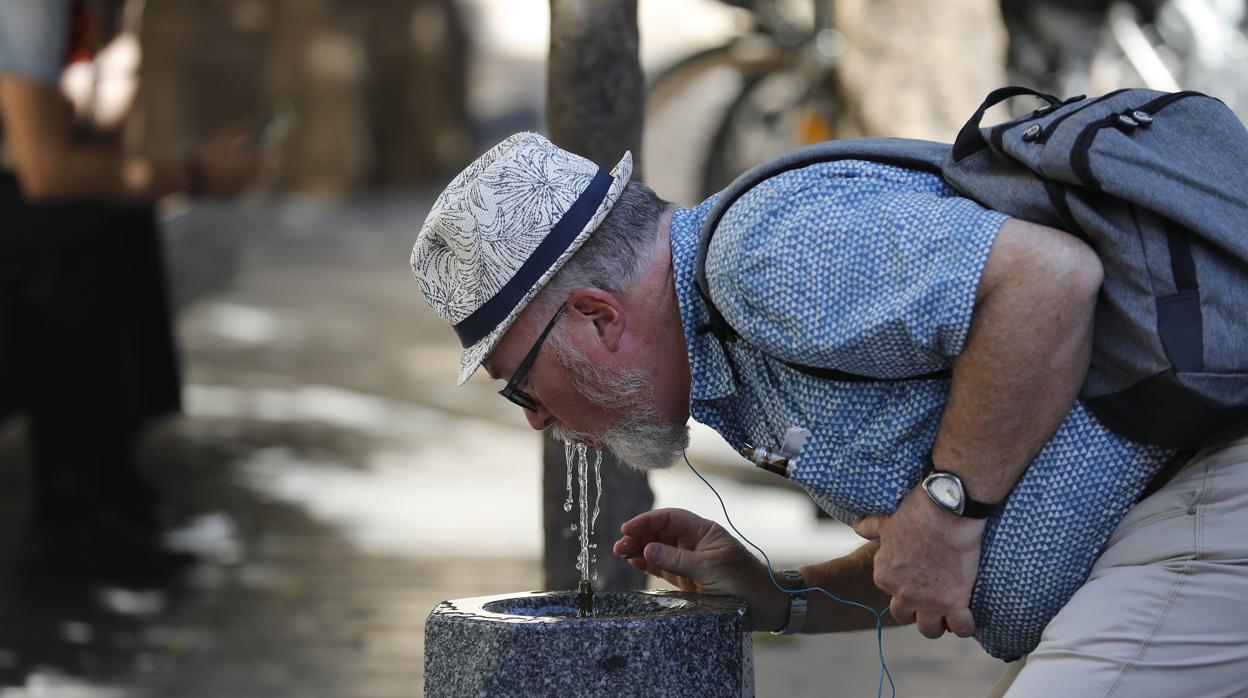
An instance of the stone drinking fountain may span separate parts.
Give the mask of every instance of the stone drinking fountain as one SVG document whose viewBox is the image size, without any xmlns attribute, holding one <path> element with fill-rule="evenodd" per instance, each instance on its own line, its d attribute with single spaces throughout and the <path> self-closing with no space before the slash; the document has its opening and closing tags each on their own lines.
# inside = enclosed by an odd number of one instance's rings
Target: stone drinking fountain
<svg viewBox="0 0 1248 698">
<path fill-rule="evenodd" d="M 570 697 L 642 695 L 711 698 L 737 698 L 753 696 L 752 640 L 747 628 L 746 603 L 738 597 L 662 591 L 600 592 L 593 594 L 593 615 L 578 618 L 578 594 L 570 592 L 534 592 L 444 601 L 427 617 L 425 641 L 425 694 L 428 698 L 566 696 Z"/>
</svg>

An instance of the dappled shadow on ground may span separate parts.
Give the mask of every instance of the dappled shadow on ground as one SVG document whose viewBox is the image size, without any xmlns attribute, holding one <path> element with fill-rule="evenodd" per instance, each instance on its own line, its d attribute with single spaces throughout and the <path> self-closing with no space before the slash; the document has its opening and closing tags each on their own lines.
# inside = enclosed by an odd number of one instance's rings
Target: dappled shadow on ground
<svg viewBox="0 0 1248 698">
<path fill-rule="evenodd" d="M 322 431 L 210 420 L 188 421 L 167 425 L 149 440 L 144 454 L 148 471 L 180 514 L 182 537 L 172 541 L 197 552 L 202 561 L 169 580 L 123 588 L 81 575 L 55 575 L 29 566 L 20 554 L 22 535 L 12 536 L 0 572 L 0 686 L 23 689 L 3 695 L 212 697 L 229 696 L 410 696 L 419 691 L 423 650 L 423 622 L 431 607 L 445 598 L 499 592 L 499 583 L 533 587 L 539 575 L 534 562 L 431 559 L 374 554 L 361 550 L 331 526 L 317 521 L 298 506 L 278 501 L 247 485 L 239 470 L 249 455 L 266 448 L 345 461 L 355 457 L 362 443 L 358 437 L 330 438 Z M 2 453 L 5 482 L 5 512 L 21 512 L 23 491 L 17 471 L 22 465 L 12 435 Z"/>
</svg>

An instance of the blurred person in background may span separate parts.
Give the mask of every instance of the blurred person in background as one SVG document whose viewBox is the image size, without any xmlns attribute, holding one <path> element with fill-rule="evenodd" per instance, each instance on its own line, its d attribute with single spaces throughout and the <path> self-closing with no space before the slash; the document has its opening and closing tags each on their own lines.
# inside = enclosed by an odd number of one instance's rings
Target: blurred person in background
<svg viewBox="0 0 1248 698">
<path fill-rule="evenodd" d="M 76 113 L 60 86 L 67 65 L 90 61 L 118 26 L 123 0 L 8 0 L 0 5 L 0 323 L 0 419 L 24 411 L 33 482 L 29 540 L 38 560 L 62 571 L 115 578 L 172 571 L 185 560 L 160 549 L 161 510 L 158 499 L 133 466 L 137 439 L 150 419 L 179 410 L 180 379 L 167 302 L 160 239 L 151 204 L 160 197 L 178 191 L 207 196 L 231 196 L 241 191 L 258 176 L 261 160 L 238 136 L 220 136 L 181 162 L 162 162 L 126 154 L 117 133 L 103 132 Z"/>
</svg>

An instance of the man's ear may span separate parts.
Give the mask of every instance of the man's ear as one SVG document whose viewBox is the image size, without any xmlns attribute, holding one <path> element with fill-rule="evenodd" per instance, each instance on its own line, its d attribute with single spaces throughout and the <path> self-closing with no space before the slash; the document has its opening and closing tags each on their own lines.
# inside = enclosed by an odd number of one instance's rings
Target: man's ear
<svg viewBox="0 0 1248 698">
<path fill-rule="evenodd" d="M 625 318 L 625 309 L 619 299 L 609 291 L 592 287 L 586 287 L 575 290 L 571 293 L 566 304 L 569 313 L 578 316 L 592 323 L 594 338 L 609 351 L 614 352 L 621 346 L 626 325 Z"/>
</svg>

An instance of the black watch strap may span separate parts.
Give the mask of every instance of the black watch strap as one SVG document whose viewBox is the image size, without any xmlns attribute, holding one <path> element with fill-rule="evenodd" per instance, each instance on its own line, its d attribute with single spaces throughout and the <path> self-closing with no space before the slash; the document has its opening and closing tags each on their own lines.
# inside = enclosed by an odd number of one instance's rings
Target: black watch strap
<svg viewBox="0 0 1248 698">
<path fill-rule="evenodd" d="M 987 504 L 973 499 L 968 496 L 965 496 L 962 516 L 969 518 L 980 519 L 986 519 L 995 513 L 999 508 L 1000 504 Z"/>
<path fill-rule="evenodd" d="M 965 486 L 960 477 L 955 474 L 936 468 L 930 451 L 926 456 L 927 468 L 923 474 L 920 482 L 929 475 L 935 473 L 941 473 L 951 475 L 959 480 L 957 481 L 963 484 L 962 492 L 963 496 L 963 506 L 962 511 L 959 515 L 967 518 L 980 519 L 988 518 L 997 512 L 1002 507 L 1002 503 L 990 504 L 973 499 L 966 491 Z"/>
</svg>

